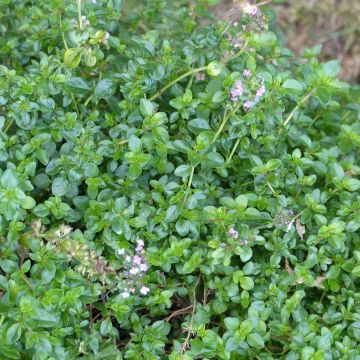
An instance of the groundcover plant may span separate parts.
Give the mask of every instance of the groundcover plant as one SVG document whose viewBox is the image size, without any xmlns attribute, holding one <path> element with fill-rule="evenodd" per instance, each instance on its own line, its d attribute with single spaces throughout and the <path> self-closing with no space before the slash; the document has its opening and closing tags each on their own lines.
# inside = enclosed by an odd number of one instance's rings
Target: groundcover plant
<svg viewBox="0 0 360 360">
<path fill-rule="evenodd" d="M 316 359 L 360 359 L 360 211 L 359 182 L 360 109 L 358 88 L 350 88 L 336 78 L 339 68 L 336 60 L 323 64 L 316 60 L 320 47 L 307 50 L 299 61 L 280 43 L 272 26 L 274 14 L 266 7 L 245 6 L 243 16 L 235 25 L 215 21 L 205 7 L 214 1 L 152 1 L 0 0 L 0 272 L 0 359 L 51 360 L 78 359 Z"/>
</svg>

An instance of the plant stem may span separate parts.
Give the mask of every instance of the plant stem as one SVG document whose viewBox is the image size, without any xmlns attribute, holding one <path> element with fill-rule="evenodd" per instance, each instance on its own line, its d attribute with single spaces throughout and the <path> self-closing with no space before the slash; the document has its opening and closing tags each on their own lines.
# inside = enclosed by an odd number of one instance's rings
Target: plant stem
<svg viewBox="0 0 360 360">
<path fill-rule="evenodd" d="M 265 176 L 265 181 L 267 185 L 271 191 L 274 196 L 276 193 L 276 192 L 270 183 Z"/>
<path fill-rule="evenodd" d="M 280 131 L 280 135 L 282 131 L 285 127 L 286 127 L 293 117 L 295 113 L 300 107 L 303 103 L 304 103 L 313 95 L 316 90 L 316 88 L 314 88 L 304 97 L 301 100 L 294 108 L 288 116 L 287 118 L 282 125 Z"/>
<path fill-rule="evenodd" d="M 237 58 L 244 53 L 249 42 L 249 40 L 246 40 L 243 47 L 242 48 L 239 52 L 224 59 L 222 62 L 224 64 L 228 63 L 228 62 Z"/>
<path fill-rule="evenodd" d="M 82 0 L 77 0 L 77 8 L 78 14 L 79 28 L 81 29 L 83 28 L 82 17 L 81 8 L 81 4 Z"/>
<path fill-rule="evenodd" d="M 269 3 L 271 3 L 272 0 L 267 0 L 265 1 L 264 1 L 255 5 L 259 6 L 258 7 L 266 5 Z"/>
<path fill-rule="evenodd" d="M 34 288 L 33 284 L 29 281 L 25 274 L 22 274 L 22 277 L 23 279 L 31 290 L 35 289 Z"/>
<path fill-rule="evenodd" d="M 71 97 L 74 104 L 75 108 L 76 111 L 78 116 L 80 117 L 78 118 L 81 118 L 79 109 L 75 98 L 73 94 L 74 93 L 71 93 Z"/>
<path fill-rule="evenodd" d="M 193 324 L 196 308 L 196 302 L 197 304 L 196 297 L 196 289 L 199 283 L 201 275 L 199 275 L 196 283 L 193 289 L 193 303 L 192 314 L 189 327 L 188 328 L 188 333 L 186 338 L 180 350 L 181 354 L 183 354 L 186 350 L 188 348 L 188 344 L 191 336 L 193 333 Z"/>
<path fill-rule="evenodd" d="M 7 132 L 10 128 L 13 123 L 13 120 L 10 120 L 8 124 L 4 127 L 3 132 L 6 133 L 7 133 Z"/>
<path fill-rule="evenodd" d="M 226 113 L 226 108 L 225 110 L 223 120 L 211 143 L 212 145 L 217 140 L 221 133 L 228 120 L 232 117 L 232 115 L 236 113 L 236 111 L 240 108 L 241 104 L 239 102 L 227 116 Z"/>
<path fill-rule="evenodd" d="M 191 172 L 189 178 L 187 187 L 188 191 L 191 187 L 194 173 L 195 167 L 196 166 L 192 166 L 191 168 Z"/>
<path fill-rule="evenodd" d="M 225 163 L 225 166 L 227 166 L 230 162 L 240 142 L 240 138 L 238 138 L 233 148 L 232 149 L 230 154 Z"/>
<path fill-rule="evenodd" d="M 199 72 L 207 70 L 207 66 L 203 66 L 198 68 L 192 69 L 180 76 L 173 80 L 157 92 L 150 97 L 149 100 L 152 101 L 158 97 L 165 91 L 170 87 L 183 79 L 187 77 L 195 74 Z M 223 60 L 222 63 L 225 64 L 230 61 L 235 59 L 241 55 L 245 50 L 248 44 L 249 40 L 247 40 L 244 44 L 243 48 L 237 53 Z"/>
<path fill-rule="evenodd" d="M 151 101 L 152 101 L 158 97 L 165 91 L 170 87 L 183 79 L 187 77 L 195 74 L 202 71 L 206 70 L 208 68 L 205 66 L 197 68 L 196 68 L 189 71 L 185 73 L 177 78 L 173 80 L 157 92 L 148 99 Z"/>
<path fill-rule="evenodd" d="M 86 107 L 93 97 L 93 95 L 90 95 L 86 100 L 84 104 L 85 108 Z"/>
<path fill-rule="evenodd" d="M 68 47 L 65 37 L 63 30 L 62 17 L 60 12 L 59 17 L 59 23 L 61 31 L 62 38 L 64 45 L 65 49 L 68 50 Z"/>
</svg>

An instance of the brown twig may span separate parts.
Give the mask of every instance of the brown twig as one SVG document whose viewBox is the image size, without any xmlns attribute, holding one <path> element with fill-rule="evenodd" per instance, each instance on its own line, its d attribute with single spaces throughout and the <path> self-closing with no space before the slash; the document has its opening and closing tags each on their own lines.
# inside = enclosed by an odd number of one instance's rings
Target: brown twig
<svg viewBox="0 0 360 360">
<path fill-rule="evenodd" d="M 170 315 L 163 320 L 163 321 L 168 322 L 174 317 L 175 317 L 179 315 L 183 315 L 191 312 L 193 308 L 193 305 L 191 305 L 185 308 L 179 309 L 170 314 Z"/>
<path fill-rule="evenodd" d="M 180 353 L 183 354 L 189 347 L 189 342 L 190 338 L 194 333 L 193 328 L 193 324 L 196 308 L 196 289 L 199 283 L 201 276 L 200 274 L 199 276 L 193 290 L 193 299 L 192 314 L 190 322 L 190 324 L 187 329 L 187 336 L 182 346 L 181 345 Z"/>
</svg>

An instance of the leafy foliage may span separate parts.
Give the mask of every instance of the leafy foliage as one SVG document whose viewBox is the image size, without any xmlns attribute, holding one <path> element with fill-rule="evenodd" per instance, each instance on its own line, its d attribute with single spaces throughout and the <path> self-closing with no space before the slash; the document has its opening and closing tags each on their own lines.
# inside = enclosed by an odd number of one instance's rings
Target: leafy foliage
<svg viewBox="0 0 360 360">
<path fill-rule="evenodd" d="M 309 49 L 298 62 L 277 38 L 271 22 L 274 17 L 268 8 L 252 9 L 235 25 L 210 21 L 210 25 L 202 25 L 204 18 L 212 19 L 205 7 L 215 1 L 200 1 L 192 6 L 183 1 L 146 0 L 140 1 L 1 0 L 0 7 L 2 19 L 0 45 L 0 164 L 0 290 L 0 354 L 3 359 L 231 359 L 357 359 L 360 355 L 360 321 L 359 298 L 360 256 L 359 239 L 360 217 L 359 177 L 360 117 L 359 90 L 337 80 L 338 62 L 320 63 L 316 59 L 317 49 Z"/>
</svg>

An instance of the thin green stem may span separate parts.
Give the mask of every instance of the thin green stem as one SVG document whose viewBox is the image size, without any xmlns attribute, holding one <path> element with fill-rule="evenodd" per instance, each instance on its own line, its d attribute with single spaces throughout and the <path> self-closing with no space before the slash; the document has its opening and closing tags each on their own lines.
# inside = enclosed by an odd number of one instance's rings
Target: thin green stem
<svg viewBox="0 0 360 360">
<path fill-rule="evenodd" d="M 193 178 L 195 169 L 195 166 L 192 166 L 191 169 L 191 171 L 188 182 L 187 189 L 190 190 L 192 183 Z"/>
<path fill-rule="evenodd" d="M 225 166 L 227 166 L 230 162 L 240 142 L 240 138 L 238 138 L 233 148 L 232 149 L 230 154 L 225 163 Z"/>
<path fill-rule="evenodd" d="M 194 74 L 193 74 L 190 79 L 186 88 L 186 90 L 189 90 L 191 87 L 193 83 L 194 78 Z"/>
<path fill-rule="evenodd" d="M 29 280 L 24 273 L 23 275 L 22 273 L 22 277 L 23 279 L 31 290 L 35 289 L 34 288 L 34 286 Z"/>
<path fill-rule="evenodd" d="M 306 96 L 302 98 L 300 102 L 294 108 L 288 116 L 284 122 L 281 127 L 280 132 L 280 134 L 285 127 L 286 127 L 293 117 L 296 112 L 300 107 L 303 104 L 313 95 L 316 90 L 316 88 L 313 88 Z"/>
<path fill-rule="evenodd" d="M 185 78 L 189 76 L 191 76 L 199 72 L 207 70 L 207 66 L 203 66 L 198 68 L 192 69 L 188 71 L 182 75 L 173 80 L 157 92 L 150 97 L 149 100 L 152 101 L 158 97 L 165 91 L 170 87 Z M 249 40 L 247 40 L 244 45 L 242 49 L 237 53 L 223 60 L 222 63 L 225 64 L 230 61 L 235 59 L 244 53 L 248 44 Z"/>
<path fill-rule="evenodd" d="M 118 143 L 118 145 L 123 145 L 129 142 L 129 139 L 125 139 L 127 140 L 123 140 Z"/>
<path fill-rule="evenodd" d="M 302 215 L 305 211 L 306 210 L 309 208 L 307 207 L 305 208 L 292 218 L 291 222 L 293 222 Z"/>
<path fill-rule="evenodd" d="M 272 0 L 267 0 L 256 4 L 257 7 L 263 6 L 269 4 L 267 3 L 271 3 Z"/>
<path fill-rule="evenodd" d="M 3 132 L 6 133 L 7 133 L 7 132 L 10 128 L 13 123 L 13 120 L 10 120 L 9 122 L 4 128 Z"/>
<path fill-rule="evenodd" d="M 265 176 L 265 181 L 267 186 L 268 186 L 274 196 L 276 193 L 276 192 L 270 183 Z"/>
<path fill-rule="evenodd" d="M 59 17 L 59 23 L 61 31 L 62 40 L 64 44 L 65 49 L 68 50 L 68 47 L 65 37 L 63 30 L 62 17 L 60 12 Z"/>
<path fill-rule="evenodd" d="M 152 101 L 158 97 L 165 91 L 170 87 L 183 79 L 187 77 L 195 74 L 202 71 L 206 70 L 208 68 L 205 66 L 197 68 L 196 68 L 189 71 L 180 76 L 173 80 L 157 92 L 148 99 L 151 101 Z"/>
<path fill-rule="evenodd" d="M 77 0 L 77 6 L 78 16 L 79 28 L 81 29 L 83 28 L 82 15 L 81 10 L 82 12 L 81 6 L 82 0 Z"/>
<path fill-rule="evenodd" d="M 86 100 L 84 104 L 85 108 L 91 100 L 92 100 L 93 96 L 94 95 L 90 95 Z"/>
<path fill-rule="evenodd" d="M 140 135 L 147 131 L 152 129 L 153 128 L 157 126 L 152 127 L 154 126 L 149 126 L 144 128 L 139 130 L 139 135 Z M 124 139 L 126 140 L 122 140 L 118 142 L 118 145 L 123 145 L 129 142 L 129 139 Z"/>
<path fill-rule="evenodd" d="M 200 281 L 201 275 L 199 275 L 197 280 L 193 288 L 193 302 L 192 313 L 190 323 L 187 329 L 187 336 L 183 344 L 180 349 L 180 353 L 182 354 L 185 353 L 185 352 L 189 346 L 189 342 L 191 337 L 194 333 L 193 328 L 194 318 L 196 310 L 197 301 L 196 296 L 196 290 L 198 285 Z"/>
<path fill-rule="evenodd" d="M 225 110 L 223 120 L 212 141 L 211 144 L 215 143 L 219 136 L 220 136 L 223 129 L 228 121 L 237 111 L 240 108 L 241 104 L 242 103 L 238 103 L 229 114 L 226 114 L 226 108 Z"/>
<path fill-rule="evenodd" d="M 75 108 L 76 111 L 78 116 L 80 117 L 78 118 L 82 117 L 80 115 L 80 112 L 75 98 L 73 94 L 74 93 L 71 93 L 71 97 L 74 104 Z"/>
<path fill-rule="evenodd" d="M 242 48 L 239 52 L 226 58 L 221 62 L 224 64 L 225 64 L 237 58 L 243 54 L 246 50 L 247 46 L 249 42 L 249 40 L 246 40 L 243 47 Z"/>
</svg>

